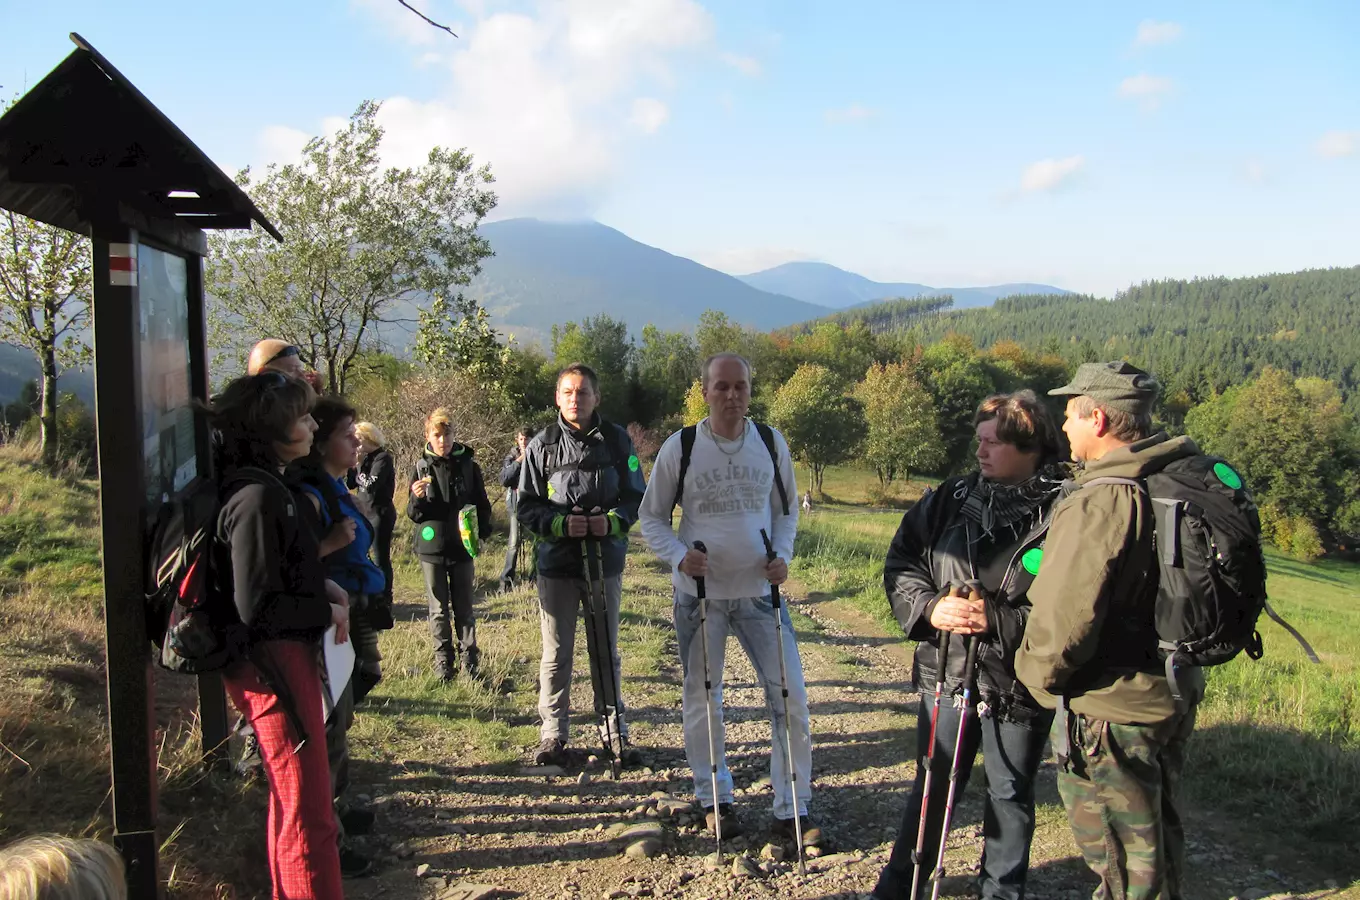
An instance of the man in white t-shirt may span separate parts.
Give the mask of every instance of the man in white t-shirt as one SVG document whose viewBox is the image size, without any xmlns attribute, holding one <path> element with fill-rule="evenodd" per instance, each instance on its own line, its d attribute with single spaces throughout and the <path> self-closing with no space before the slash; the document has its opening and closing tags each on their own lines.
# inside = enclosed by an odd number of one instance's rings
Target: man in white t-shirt
<svg viewBox="0 0 1360 900">
<path fill-rule="evenodd" d="M 811 737 L 806 688 L 794 632 L 785 607 L 780 608 L 788 687 L 788 707 L 799 807 L 795 812 L 785 753 L 785 705 L 781 694 L 780 649 L 770 587 L 786 581 L 798 519 L 797 495 L 789 449 L 781 433 L 769 430 L 770 443 L 746 417 L 751 393 L 749 363 L 737 354 L 718 354 L 704 361 L 701 384 L 711 413 L 693 430 L 690 460 L 681 480 L 683 431 L 670 435 L 658 454 L 640 510 L 642 532 L 654 552 L 673 567 L 675 625 L 684 672 L 683 719 L 686 756 L 693 772 L 696 797 L 705 809 L 708 828 L 714 830 L 716 801 L 725 837 L 742 833 L 733 804 L 733 783 L 723 755 L 722 676 L 728 634 L 735 635 L 749 657 L 763 687 L 772 726 L 771 776 L 774 798 L 772 833 L 778 839 L 794 841 L 794 812 L 801 817 L 804 846 L 820 845 L 821 832 L 806 819 L 811 767 Z M 713 792 L 696 578 L 706 582 L 708 647 L 714 738 L 719 753 L 717 798 Z M 678 494 L 683 500 L 678 537 L 670 522 Z M 777 558 L 768 562 L 761 529 L 770 535 Z M 695 540 L 706 544 L 707 554 L 694 549 Z"/>
</svg>

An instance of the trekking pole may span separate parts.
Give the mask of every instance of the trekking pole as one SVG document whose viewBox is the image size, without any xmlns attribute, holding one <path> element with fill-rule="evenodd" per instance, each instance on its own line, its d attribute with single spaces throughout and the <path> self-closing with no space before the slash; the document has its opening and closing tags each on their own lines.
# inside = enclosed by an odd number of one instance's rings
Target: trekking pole
<svg viewBox="0 0 1360 900">
<path fill-rule="evenodd" d="M 976 658 L 979 639 L 977 634 L 967 636 L 963 688 L 958 704 L 960 709 L 959 722 L 949 780 L 949 788 L 941 831 L 936 866 L 931 876 L 933 884 L 931 900 L 938 900 L 944 873 L 944 857 L 955 804 L 959 771 L 961 767 L 961 749 L 967 724 L 969 707 L 973 690 L 976 685 Z M 981 599 L 975 586 L 971 591 L 970 599 Z"/>
<path fill-rule="evenodd" d="M 929 805 L 932 783 L 934 779 L 933 760 L 935 753 L 937 728 L 941 704 L 942 688 L 947 676 L 947 662 L 951 632 L 939 631 L 938 661 L 930 728 L 930 737 L 925 760 L 925 776 L 915 848 L 912 853 L 913 873 L 911 900 L 917 900 L 925 845 Z M 958 597 L 958 588 L 952 585 L 948 588 L 947 597 Z"/>
<path fill-rule="evenodd" d="M 721 867 L 722 861 L 721 841 L 722 837 L 718 779 L 717 750 L 714 741 L 712 693 L 712 682 L 709 670 L 709 651 L 706 627 L 707 610 L 705 577 L 699 576 L 694 578 L 699 604 L 701 644 L 705 691 L 705 707 L 711 771 L 717 864 Z M 702 541 L 694 541 L 694 549 L 706 555 L 706 547 Z"/>
<path fill-rule="evenodd" d="M 611 767 L 612 773 L 616 780 L 620 777 L 623 763 L 624 742 L 621 726 L 621 697 L 618 673 L 615 668 L 614 657 L 615 644 L 611 638 L 608 617 L 608 600 L 603 571 L 603 547 L 600 539 L 588 538 L 589 543 L 593 546 L 597 577 L 599 604 L 599 614 L 596 618 L 596 626 L 603 624 L 603 635 L 597 630 L 597 649 L 603 644 L 601 667 L 609 672 L 608 684 L 612 692 L 610 702 L 605 704 L 607 722 L 612 724 L 612 732 L 607 723 L 606 733 L 617 747 Z"/>
<path fill-rule="evenodd" d="M 603 672 L 603 663 L 598 645 L 599 639 L 596 602 L 596 586 L 590 561 L 589 549 L 592 542 L 589 537 L 583 537 L 581 543 L 583 577 L 586 581 L 588 594 L 587 605 L 587 616 L 590 627 L 595 636 L 597 646 L 594 654 L 590 653 L 589 640 L 587 644 L 587 653 L 592 669 L 593 682 L 602 694 L 606 689 L 606 683 Z M 606 755 L 614 755 L 612 732 L 612 724 L 609 705 L 603 703 L 604 730 L 601 735 Z M 620 772 L 618 757 L 616 755 L 611 763 L 611 774 L 615 780 L 619 780 Z M 612 671 L 612 658 L 610 665 Z"/>
<path fill-rule="evenodd" d="M 786 766 L 794 813 L 793 817 L 796 836 L 799 876 L 806 877 L 801 818 L 799 809 L 789 711 L 789 697 L 787 671 L 784 649 L 780 591 L 778 586 L 771 583 L 771 596 L 773 611 L 776 623 L 776 632 L 779 649 L 780 684 L 784 710 Z M 767 531 L 762 528 L 760 533 L 766 549 L 767 561 L 772 562 L 777 558 Z"/>
</svg>

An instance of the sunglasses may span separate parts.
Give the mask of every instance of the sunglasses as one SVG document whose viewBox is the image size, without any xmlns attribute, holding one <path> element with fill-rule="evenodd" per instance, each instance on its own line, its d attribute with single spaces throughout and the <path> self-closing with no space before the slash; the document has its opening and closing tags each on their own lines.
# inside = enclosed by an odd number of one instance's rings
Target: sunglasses
<svg viewBox="0 0 1360 900">
<path fill-rule="evenodd" d="M 290 345 L 282 349 L 268 360 L 265 364 L 266 365 L 280 359 L 300 355 L 298 347 Z"/>
</svg>

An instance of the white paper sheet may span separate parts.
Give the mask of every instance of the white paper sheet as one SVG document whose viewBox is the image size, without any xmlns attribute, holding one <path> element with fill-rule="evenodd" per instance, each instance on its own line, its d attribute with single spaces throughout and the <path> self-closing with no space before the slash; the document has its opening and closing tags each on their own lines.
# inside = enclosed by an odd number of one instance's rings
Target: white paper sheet
<svg viewBox="0 0 1360 900">
<path fill-rule="evenodd" d="M 353 642 L 349 640 L 342 644 L 336 644 L 336 625 L 332 624 L 323 637 L 323 649 L 327 677 L 322 686 L 323 706 L 329 719 L 352 675 L 356 658 Z M 329 691 L 325 690 L 328 683 Z"/>
</svg>

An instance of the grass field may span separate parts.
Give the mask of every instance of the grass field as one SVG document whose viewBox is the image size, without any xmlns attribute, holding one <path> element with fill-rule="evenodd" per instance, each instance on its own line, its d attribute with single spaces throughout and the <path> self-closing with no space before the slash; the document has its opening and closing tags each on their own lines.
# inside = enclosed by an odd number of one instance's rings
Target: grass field
<svg viewBox="0 0 1360 900">
<path fill-rule="evenodd" d="M 1360 853 L 1360 701 L 1355 661 L 1360 654 L 1360 566 L 1338 562 L 1304 564 L 1272 553 L 1270 586 L 1275 607 L 1313 642 L 1325 665 L 1312 666 L 1281 628 L 1262 619 L 1267 655 L 1259 662 L 1243 658 L 1211 671 L 1209 695 L 1201 709 L 1186 780 L 1193 824 L 1240 831 L 1244 842 L 1355 872 L 1353 856 Z M 100 602 L 96 483 L 74 477 L 53 478 L 37 473 L 30 456 L 7 446 L 0 453 L 0 843 L 39 830 L 108 837 L 111 832 Z M 529 591 L 487 601 L 483 664 L 488 679 L 442 684 L 430 677 L 419 574 L 407 552 L 398 552 L 399 626 L 382 640 L 388 678 L 352 734 L 360 763 L 399 790 L 403 784 L 439 777 L 439 767 L 455 757 L 460 765 L 508 763 L 537 740 L 532 717 L 539 638 L 537 608 Z M 196 763 L 198 733 L 192 712 L 192 681 L 158 677 L 157 735 L 161 748 L 161 837 L 165 852 L 162 874 L 173 897 L 217 897 L 225 882 L 247 897 L 263 888 L 263 785 L 204 771 Z M 845 600 L 869 616 L 889 635 L 896 633 L 881 587 L 882 558 L 902 512 L 820 502 L 800 525 L 792 577 L 811 591 Z M 665 621 L 629 612 L 621 628 L 626 678 L 644 678 L 658 670 L 668 637 Z M 628 574 L 625 592 L 650 598 L 645 608 L 667 610 L 665 577 L 655 562 L 639 554 Z M 874 482 L 864 471 L 832 470 L 825 481 L 829 496 L 863 502 Z M 500 565 L 498 542 L 492 542 L 478 564 L 480 584 L 493 582 Z M 1062 827 L 1062 810 L 1053 804 L 1040 810 L 1040 825 Z M 919 481 L 901 493 L 907 502 L 923 489 Z M 404 521 L 395 541 L 403 548 L 409 538 Z M 646 722 L 634 734 L 646 744 Z"/>
</svg>

